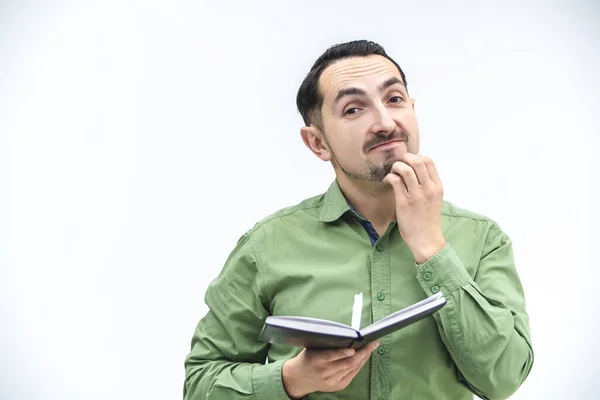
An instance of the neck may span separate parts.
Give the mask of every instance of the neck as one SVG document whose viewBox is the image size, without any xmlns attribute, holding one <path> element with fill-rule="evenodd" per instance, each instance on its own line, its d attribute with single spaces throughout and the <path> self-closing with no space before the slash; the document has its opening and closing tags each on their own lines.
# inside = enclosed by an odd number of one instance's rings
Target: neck
<svg viewBox="0 0 600 400">
<path fill-rule="evenodd" d="M 352 207 L 373 224 L 378 233 L 382 234 L 387 228 L 396 215 L 395 206 L 395 199 L 393 190 L 391 186 L 383 182 L 361 181 L 350 178 L 343 173 L 337 173 L 337 179 L 342 192 Z"/>
</svg>

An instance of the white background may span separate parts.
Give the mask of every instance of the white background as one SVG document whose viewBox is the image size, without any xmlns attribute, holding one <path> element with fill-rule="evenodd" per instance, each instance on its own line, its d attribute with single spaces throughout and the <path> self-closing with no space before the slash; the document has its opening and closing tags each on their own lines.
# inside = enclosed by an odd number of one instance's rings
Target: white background
<svg viewBox="0 0 600 400">
<path fill-rule="evenodd" d="M 410 94 L 415 97 L 422 138 L 421 152 L 435 160 L 445 186 L 447 201 L 494 218 L 513 239 L 517 264 L 526 292 L 535 352 L 534 371 L 513 399 L 600 399 L 597 338 L 600 334 L 598 202 L 600 123 L 600 5 L 593 1 L 487 3 L 483 2 L 349 1 L 90 2 L 0 2 L 0 399 L 181 399 L 184 375 L 183 364 L 195 325 L 207 310 L 202 298 L 209 282 L 217 275 L 239 236 L 265 215 L 326 190 L 334 175 L 329 165 L 318 160 L 303 145 L 298 132 L 302 122 L 295 108 L 296 89 L 316 58 L 331 44 L 361 38 L 379 41 L 406 72 Z"/>
</svg>

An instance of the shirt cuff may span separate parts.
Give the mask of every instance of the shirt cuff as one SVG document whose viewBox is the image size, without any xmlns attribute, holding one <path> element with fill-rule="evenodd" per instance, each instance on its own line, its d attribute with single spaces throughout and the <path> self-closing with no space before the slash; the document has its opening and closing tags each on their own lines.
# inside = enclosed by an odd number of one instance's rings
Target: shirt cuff
<svg viewBox="0 0 600 400">
<path fill-rule="evenodd" d="M 441 250 L 423 264 L 417 264 L 417 279 L 426 293 L 430 296 L 441 291 L 445 295 L 450 295 L 457 289 L 463 286 L 468 282 L 472 280 L 461 261 L 448 242 Z"/>
<path fill-rule="evenodd" d="M 253 369 L 252 374 L 252 380 L 255 394 L 258 399 L 290 400 L 284 389 L 282 379 L 282 367 L 285 360 L 280 360 L 275 362 L 260 366 L 256 365 Z"/>
</svg>

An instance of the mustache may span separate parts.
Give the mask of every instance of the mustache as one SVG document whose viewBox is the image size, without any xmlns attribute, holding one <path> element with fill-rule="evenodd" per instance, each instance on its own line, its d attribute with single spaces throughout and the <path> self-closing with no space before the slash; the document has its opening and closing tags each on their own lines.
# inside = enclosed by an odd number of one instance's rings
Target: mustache
<svg viewBox="0 0 600 400">
<path fill-rule="evenodd" d="M 378 136 L 373 139 L 366 142 L 363 147 L 363 152 L 368 152 L 372 148 L 386 142 L 397 140 L 401 141 L 408 142 L 408 136 L 404 132 L 400 131 L 399 132 L 395 132 L 389 136 L 385 137 L 381 136 Z"/>
</svg>

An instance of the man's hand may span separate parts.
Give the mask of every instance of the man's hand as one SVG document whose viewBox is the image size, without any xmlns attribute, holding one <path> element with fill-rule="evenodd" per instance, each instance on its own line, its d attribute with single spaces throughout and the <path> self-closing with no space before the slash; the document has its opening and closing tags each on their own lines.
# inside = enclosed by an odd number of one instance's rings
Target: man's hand
<svg viewBox="0 0 600 400">
<path fill-rule="evenodd" d="M 400 161 L 393 164 L 391 172 L 383 180 L 392 186 L 395 194 L 396 214 L 399 229 L 403 238 L 411 250 L 417 264 L 422 264 L 434 255 L 446 245 L 441 228 L 441 214 L 443 195 L 443 187 L 433 162 L 424 156 L 408 153 L 402 156 Z"/>
<path fill-rule="evenodd" d="M 376 341 L 366 345 L 357 351 L 353 349 L 336 349 L 326 350 L 304 349 L 295 357 L 285 362 L 282 367 L 282 376 L 284 388 L 289 397 L 296 399 L 313 392 L 335 392 L 346 388 L 367 361 L 372 353 L 378 346 L 380 342 Z"/>
</svg>

